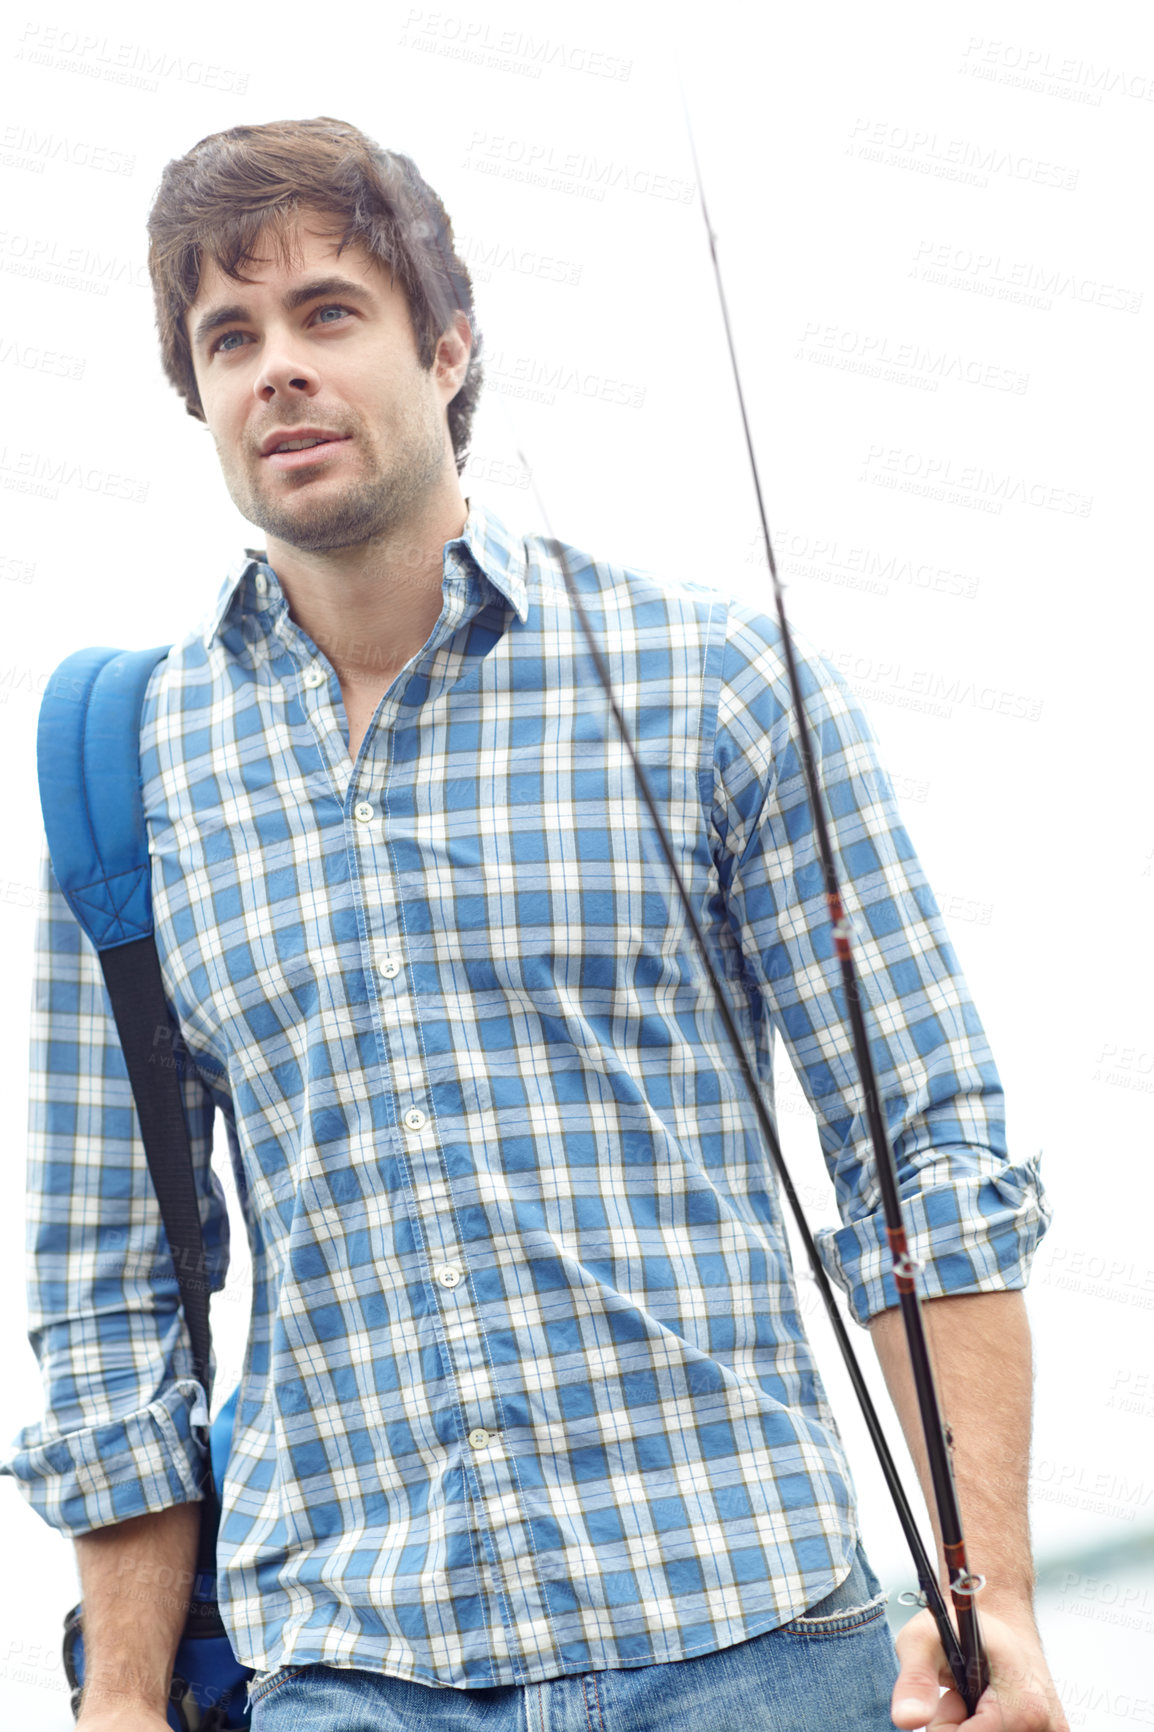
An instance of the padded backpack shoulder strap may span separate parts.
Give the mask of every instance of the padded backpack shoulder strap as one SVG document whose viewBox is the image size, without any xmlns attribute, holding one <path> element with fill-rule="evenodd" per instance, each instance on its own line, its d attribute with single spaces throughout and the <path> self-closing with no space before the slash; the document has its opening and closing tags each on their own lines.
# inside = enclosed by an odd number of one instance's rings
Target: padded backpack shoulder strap
<svg viewBox="0 0 1154 1732">
<path fill-rule="evenodd" d="M 170 646 L 132 652 L 99 647 L 80 650 L 65 658 L 52 677 L 40 707 L 37 742 L 38 773 L 42 811 L 54 875 L 77 919 L 100 953 L 152 933 L 150 866 L 141 795 L 140 722 L 143 699 L 151 674 Z"/>
</svg>

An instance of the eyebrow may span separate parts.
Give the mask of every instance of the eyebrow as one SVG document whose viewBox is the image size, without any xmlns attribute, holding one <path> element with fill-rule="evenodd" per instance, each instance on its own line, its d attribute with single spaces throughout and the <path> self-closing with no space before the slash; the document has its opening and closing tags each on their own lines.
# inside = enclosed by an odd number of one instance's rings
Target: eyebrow
<svg viewBox="0 0 1154 1732">
<path fill-rule="evenodd" d="M 365 286 L 340 276 L 327 276 L 300 284 L 287 291 L 281 300 L 285 312 L 292 312 L 311 301 L 323 296 L 338 296 L 357 300 L 364 304 L 370 303 L 374 297 Z M 200 348 L 211 334 L 226 324 L 249 321 L 251 315 L 242 303 L 234 303 L 207 311 L 197 322 L 193 335 L 193 348 Z"/>
</svg>

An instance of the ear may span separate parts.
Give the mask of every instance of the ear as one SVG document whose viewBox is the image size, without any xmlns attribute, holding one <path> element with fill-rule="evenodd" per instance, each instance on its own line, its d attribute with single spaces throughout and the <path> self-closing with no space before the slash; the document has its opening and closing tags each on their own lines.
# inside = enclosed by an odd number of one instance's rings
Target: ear
<svg viewBox="0 0 1154 1732">
<path fill-rule="evenodd" d="M 435 351 L 433 368 L 435 380 L 443 389 L 446 404 L 456 396 L 464 382 L 473 346 L 472 330 L 467 315 L 462 311 L 458 311 L 450 324 L 440 337 Z"/>
</svg>

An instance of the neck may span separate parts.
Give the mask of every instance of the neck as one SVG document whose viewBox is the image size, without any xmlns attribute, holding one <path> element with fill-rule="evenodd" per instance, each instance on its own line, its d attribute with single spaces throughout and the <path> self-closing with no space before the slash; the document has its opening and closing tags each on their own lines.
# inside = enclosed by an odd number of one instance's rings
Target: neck
<svg viewBox="0 0 1154 1732">
<path fill-rule="evenodd" d="M 290 616 L 304 630 L 334 667 L 343 687 L 387 687 L 396 673 L 425 643 L 442 609 L 443 547 L 461 533 L 467 517 L 467 503 L 457 488 L 429 504 L 419 519 L 363 545 L 322 551 L 304 550 L 269 537 L 267 552 L 287 599 Z"/>
</svg>

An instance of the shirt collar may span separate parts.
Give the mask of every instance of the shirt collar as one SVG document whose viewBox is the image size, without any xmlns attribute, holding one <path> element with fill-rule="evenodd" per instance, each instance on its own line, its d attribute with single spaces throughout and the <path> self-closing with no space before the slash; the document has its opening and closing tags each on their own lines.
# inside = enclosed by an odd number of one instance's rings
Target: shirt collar
<svg viewBox="0 0 1154 1732">
<path fill-rule="evenodd" d="M 469 512 L 462 534 L 456 541 L 447 544 L 446 555 L 452 550 L 463 548 L 483 575 L 513 608 L 522 625 L 528 618 L 527 554 L 524 537 L 508 529 L 492 508 L 468 500 Z"/>
<path fill-rule="evenodd" d="M 528 616 L 527 559 L 524 538 L 509 530 L 490 507 L 469 499 L 467 520 L 459 537 L 445 544 L 443 574 L 446 579 L 474 567 L 513 608 L 522 625 Z M 264 549 L 249 549 L 231 566 L 202 632 L 206 648 L 219 635 L 233 612 L 253 612 L 264 605 L 267 595 L 280 590 Z M 266 596 L 259 595 L 256 583 L 258 572 L 263 574 L 267 587 Z"/>
</svg>

